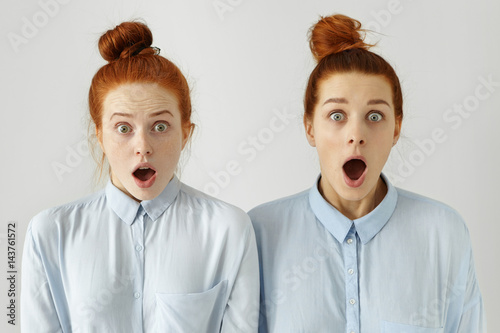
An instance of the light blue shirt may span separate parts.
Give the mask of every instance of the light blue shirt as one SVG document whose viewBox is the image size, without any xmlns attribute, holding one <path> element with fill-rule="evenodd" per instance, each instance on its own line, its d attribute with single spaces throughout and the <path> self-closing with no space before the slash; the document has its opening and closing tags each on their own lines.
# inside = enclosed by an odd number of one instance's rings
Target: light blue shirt
<svg viewBox="0 0 500 333">
<path fill-rule="evenodd" d="M 33 218 L 27 232 L 22 265 L 21 328 L 23 332 L 99 332 L 135 332 L 257 332 L 259 285 L 258 262 L 254 231 L 247 215 L 239 209 L 210 197 L 183 184 L 175 176 L 157 198 L 139 203 L 130 198 L 110 183 L 104 190 L 82 200 L 44 211 Z"/>
<path fill-rule="evenodd" d="M 315 184 L 310 190 L 259 206 L 249 212 L 256 232 L 261 270 L 261 305 L 260 332 L 343 333 L 477 333 L 486 332 L 482 300 L 475 273 L 468 229 L 457 212 L 445 205 L 424 197 L 396 188 L 383 176 L 389 190 L 382 202 L 369 214 L 353 221 L 344 216 L 323 198 Z"/>
</svg>

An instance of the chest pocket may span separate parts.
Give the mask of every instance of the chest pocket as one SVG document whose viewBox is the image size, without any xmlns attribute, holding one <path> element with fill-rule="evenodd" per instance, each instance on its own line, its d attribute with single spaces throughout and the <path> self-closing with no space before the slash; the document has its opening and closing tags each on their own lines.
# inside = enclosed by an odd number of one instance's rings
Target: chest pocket
<svg viewBox="0 0 500 333">
<path fill-rule="evenodd" d="M 428 328 L 410 325 L 395 323 L 384 321 L 382 321 L 381 326 L 381 333 L 442 333 L 444 332 L 442 328 Z"/>
<path fill-rule="evenodd" d="M 156 309 L 157 328 L 156 332 L 173 332 L 177 333 L 192 332 L 219 332 L 226 303 L 227 280 L 223 280 L 214 287 L 206 291 L 200 293 L 178 294 L 174 294 L 156 293 L 156 300 L 157 304 Z"/>
</svg>

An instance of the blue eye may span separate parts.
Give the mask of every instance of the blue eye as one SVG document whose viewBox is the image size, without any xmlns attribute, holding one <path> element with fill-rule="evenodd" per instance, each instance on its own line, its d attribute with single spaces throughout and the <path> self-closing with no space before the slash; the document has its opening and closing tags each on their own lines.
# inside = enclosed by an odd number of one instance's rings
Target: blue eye
<svg viewBox="0 0 500 333">
<path fill-rule="evenodd" d="M 340 112 L 336 112 L 332 114 L 331 113 L 330 118 L 335 121 L 340 121 L 344 120 L 345 117 L 343 113 Z"/>
<path fill-rule="evenodd" d="M 122 125 L 118 126 L 118 131 L 123 134 L 125 134 L 131 131 L 130 127 L 126 125 Z"/>
<path fill-rule="evenodd" d="M 165 132 L 168 127 L 168 125 L 164 123 L 160 123 L 156 124 L 154 128 L 156 130 L 154 131 L 161 132 Z"/>
<path fill-rule="evenodd" d="M 382 120 L 383 118 L 383 117 L 380 113 L 376 112 L 372 112 L 374 113 L 369 114 L 368 119 L 373 122 L 378 122 Z"/>
</svg>

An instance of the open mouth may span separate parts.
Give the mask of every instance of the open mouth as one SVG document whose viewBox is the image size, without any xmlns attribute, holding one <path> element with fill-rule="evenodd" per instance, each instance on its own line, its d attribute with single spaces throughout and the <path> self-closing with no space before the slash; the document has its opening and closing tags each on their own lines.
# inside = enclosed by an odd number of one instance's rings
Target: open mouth
<svg viewBox="0 0 500 333">
<path fill-rule="evenodd" d="M 146 167 L 139 167 L 133 174 L 134 176 L 141 181 L 145 182 L 151 179 L 156 173 L 156 171 L 150 168 Z"/>
<path fill-rule="evenodd" d="M 143 189 L 150 188 L 155 182 L 157 175 L 156 176 L 157 173 L 155 169 L 148 163 L 142 163 L 136 166 L 136 170 L 132 173 L 135 182 L 138 187 Z"/>
<path fill-rule="evenodd" d="M 363 174 L 366 168 L 366 164 L 363 160 L 359 159 L 351 159 L 344 164 L 343 168 L 346 175 L 350 180 L 355 181 L 359 179 Z"/>
</svg>

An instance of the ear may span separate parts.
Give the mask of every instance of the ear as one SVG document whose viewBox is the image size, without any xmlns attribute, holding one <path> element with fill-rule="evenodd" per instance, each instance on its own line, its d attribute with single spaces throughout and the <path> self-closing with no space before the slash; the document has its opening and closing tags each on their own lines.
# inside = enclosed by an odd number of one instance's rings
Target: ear
<svg viewBox="0 0 500 333">
<path fill-rule="evenodd" d="M 309 143 L 312 147 L 316 147 L 314 131 L 314 128 L 312 120 L 307 117 L 304 117 L 304 125 L 305 129 L 306 137 Z"/>
<path fill-rule="evenodd" d="M 397 117 L 394 131 L 393 142 L 393 147 L 398 142 L 400 135 L 401 130 L 402 122 L 400 117 Z"/>
<path fill-rule="evenodd" d="M 182 127 L 182 136 L 183 134 L 182 143 L 182 149 L 180 150 L 183 150 L 185 146 L 191 137 L 194 131 L 195 127 L 196 126 L 192 123 L 189 123 L 191 124 Z"/>
<path fill-rule="evenodd" d="M 104 149 L 102 137 L 102 130 L 100 130 L 96 125 L 95 130 L 95 132 L 97 140 L 102 151 L 104 152 Z"/>
</svg>

